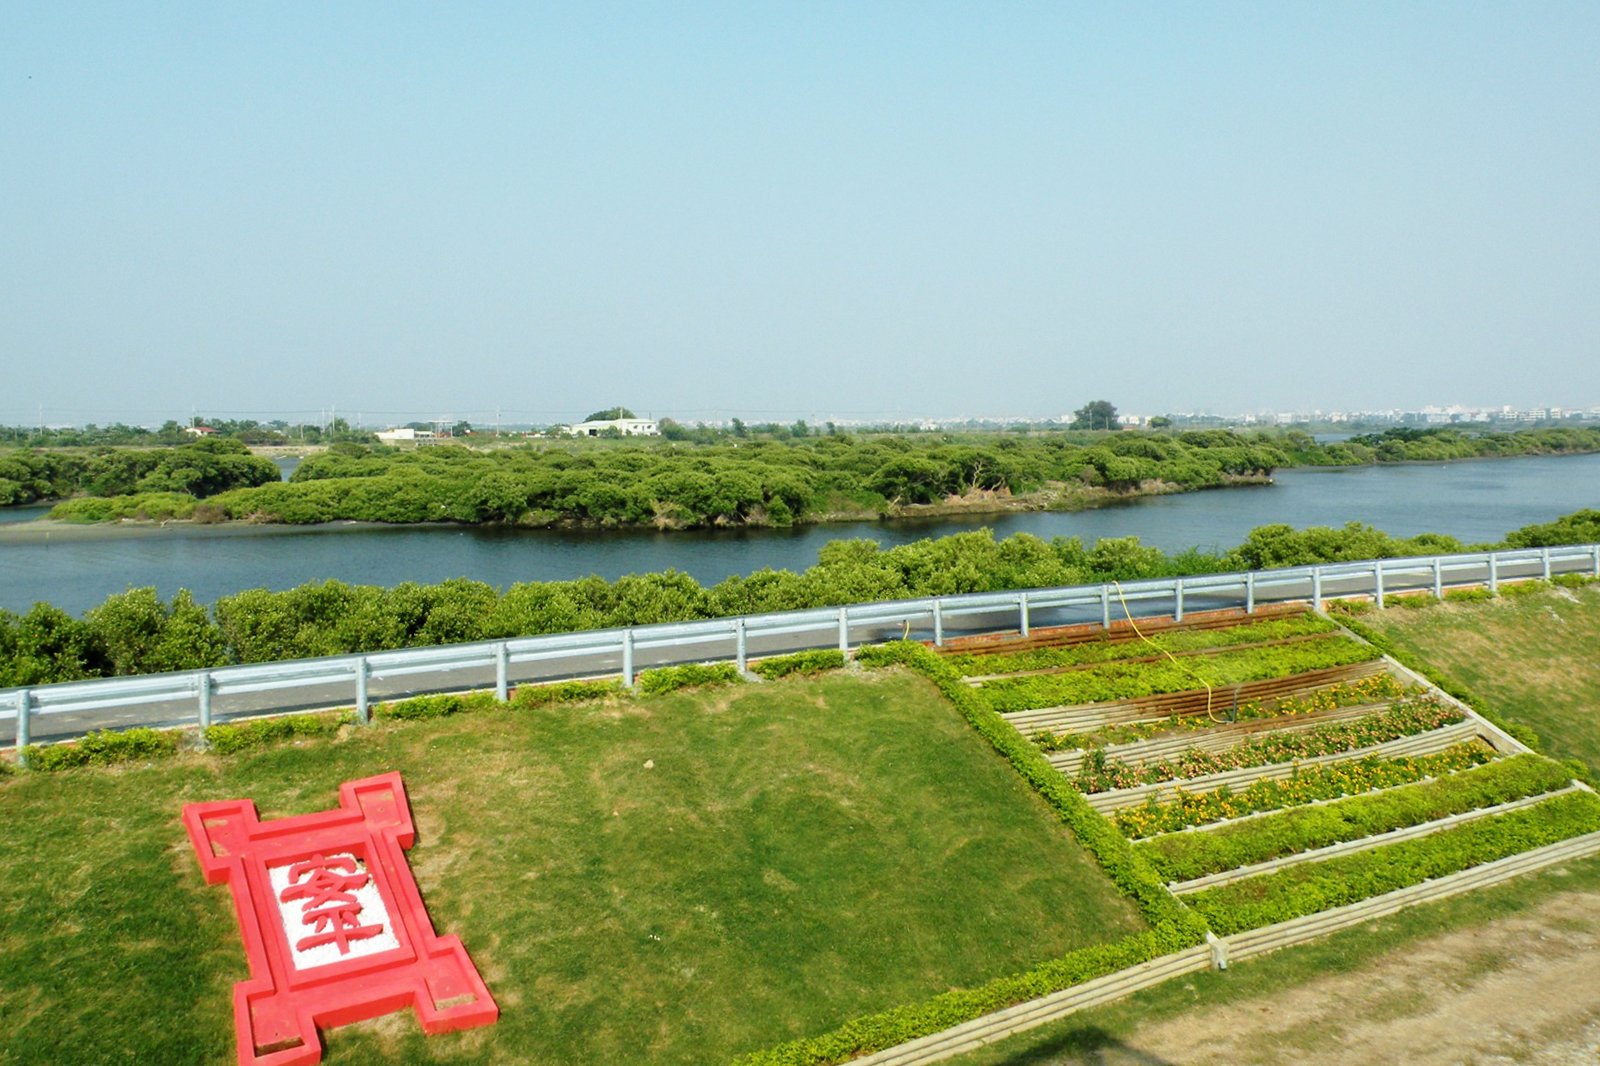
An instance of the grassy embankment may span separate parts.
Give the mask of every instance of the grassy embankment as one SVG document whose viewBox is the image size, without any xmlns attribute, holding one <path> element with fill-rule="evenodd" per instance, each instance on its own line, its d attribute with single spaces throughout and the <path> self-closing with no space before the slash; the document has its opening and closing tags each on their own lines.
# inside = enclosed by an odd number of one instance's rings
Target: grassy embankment
<svg viewBox="0 0 1600 1066">
<path fill-rule="evenodd" d="M 1447 687 L 1465 693 L 1514 724 L 1532 727 L 1551 756 L 1579 759 L 1600 774 L 1600 674 L 1592 650 L 1600 645 L 1600 586 L 1568 590 L 1541 586 L 1486 602 L 1437 604 L 1413 610 L 1398 609 L 1362 614 L 1358 623 L 1394 647 L 1401 657 Z M 1268 1014 L 1284 991 L 1338 974 L 1355 972 L 1436 937 L 1523 915 L 1563 894 L 1579 894 L 1600 909 L 1600 858 L 1591 858 L 1486 890 L 1412 909 L 1325 939 L 1236 965 L 1224 973 L 1208 972 L 1162 985 L 1110 1006 L 1087 1011 L 950 1062 L 955 1066 L 1063 1066 L 1068 1063 L 1116 1061 L 1123 1051 L 1137 1056 L 1141 1030 L 1244 1005 Z M 1284 1031 L 1259 1048 L 1263 1062 L 1327 1052 L 1329 1031 Z M 1426 999 L 1391 1004 L 1395 1017 L 1424 1016 L 1432 1009 Z M 1466 969 L 1508 965 L 1500 960 L 1465 960 Z"/>
<path fill-rule="evenodd" d="M 21 775 L 0 783 L 0 930 L 0 1063 L 123 1061 L 222 1063 L 232 1061 L 231 985 L 247 974 L 226 890 L 204 885 L 177 816 L 186 802 L 250 796 L 268 818 L 332 807 L 340 781 L 397 768 L 405 775 L 419 831 L 411 862 L 438 928 L 461 935 L 503 1008 L 497 1026 L 424 1040 L 409 1013 L 329 1032 L 325 1062 L 703 1063 L 827 1029 L 849 1018 L 1023 969 L 1041 960 L 1141 928 L 1140 920 L 1032 791 L 921 678 L 871 673 L 537 710 L 495 710 L 422 723 L 384 723 L 329 739 L 224 758 L 191 753 L 156 765 Z"/>
</svg>

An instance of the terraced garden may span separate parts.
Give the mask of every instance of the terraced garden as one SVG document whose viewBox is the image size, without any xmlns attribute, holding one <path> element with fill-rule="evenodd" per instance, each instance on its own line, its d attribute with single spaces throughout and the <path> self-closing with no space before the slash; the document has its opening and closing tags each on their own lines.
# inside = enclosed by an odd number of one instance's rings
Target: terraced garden
<svg viewBox="0 0 1600 1066">
<path fill-rule="evenodd" d="M 993 641 L 948 655 L 948 662 L 1115 827 L 1217 936 L 1230 936 L 1333 910 L 1570 842 L 1570 849 L 1600 846 L 1600 797 L 1573 778 L 1573 768 L 1531 752 L 1514 738 L 1323 617 L 1291 614 L 1249 624 L 1145 633 L 1132 626 L 1096 639 Z"/>
</svg>

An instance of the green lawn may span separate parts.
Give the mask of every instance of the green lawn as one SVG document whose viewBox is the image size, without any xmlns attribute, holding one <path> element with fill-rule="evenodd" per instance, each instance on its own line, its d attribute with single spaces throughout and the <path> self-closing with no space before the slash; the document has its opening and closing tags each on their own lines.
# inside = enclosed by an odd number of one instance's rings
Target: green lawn
<svg viewBox="0 0 1600 1066">
<path fill-rule="evenodd" d="M 411 861 L 439 930 L 461 935 L 503 1009 L 495 1027 L 423 1039 L 410 1012 L 328 1033 L 326 1062 L 704 1063 L 833 1027 L 848 1018 L 1015 971 L 1079 946 L 1123 936 L 1141 923 L 1032 791 L 924 680 L 899 673 L 846 675 L 541 711 L 489 711 L 431 722 L 387 725 L 229 759 L 195 755 L 140 768 L 19 775 L 0 787 L 0 1062 L 232 1062 L 231 985 L 246 974 L 226 888 L 205 886 L 177 817 L 186 802 L 249 796 L 268 818 L 332 807 L 340 781 L 395 769 L 404 773 L 419 831 Z"/>
<path fill-rule="evenodd" d="M 1448 687 L 1467 690 L 1509 720 L 1530 726 L 1538 732 L 1545 752 L 1558 758 L 1579 758 L 1600 775 L 1600 587 L 1590 586 L 1578 589 L 1548 588 L 1480 603 L 1442 604 L 1414 610 L 1394 609 L 1364 613 L 1358 621 L 1389 639 L 1408 661 L 1422 666 L 1433 678 Z"/>
</svg>

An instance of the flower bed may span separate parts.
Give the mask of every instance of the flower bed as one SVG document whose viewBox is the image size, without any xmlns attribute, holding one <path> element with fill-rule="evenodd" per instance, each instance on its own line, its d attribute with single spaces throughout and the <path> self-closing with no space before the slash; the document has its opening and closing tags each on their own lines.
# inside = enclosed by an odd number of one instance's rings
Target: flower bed
<svg viewBox="0 0 1600 1066">
<path fill-rule="evenodd" d="M 1169 882 L 1180 882 L 1420 824 L 1456 814 L 1547 792 L 1565 786 L 1571 777 L 1569 769 L 1540 756 L 1529 754 L 1504 759 L 1444 777 L 1375 794 L 1355 796 L 1316 806 L 1295 808 L 1202 832 L 1172 833 L 1141 842 L 1137 847 Z"/>
<path fill-rule="evenodd" d="M 1300 769 L 1290 777 L 1258 781 L 1236 792 L 1225 788 L 1203 793 L 1186 792 L 1180 787 L 1170 799 L 1117 810 L 1111 820 L 1124 835 L 1135 840 L 1259 812 L 1312 803 L 1415 782 L 1487 763 L 1495 756 L 1490 748 L 1477 741 L 1457 745 L 1434 754 L 1393 758 L 1371 757 Z"/>
</svg>

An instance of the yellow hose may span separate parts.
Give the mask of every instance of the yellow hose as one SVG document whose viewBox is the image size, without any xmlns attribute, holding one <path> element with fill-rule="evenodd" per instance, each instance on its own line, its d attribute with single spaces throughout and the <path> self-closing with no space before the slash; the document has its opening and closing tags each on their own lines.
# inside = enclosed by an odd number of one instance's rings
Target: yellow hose
<svg viewBox="0 0 1600 1066">
<path fill-rule="evenodd" d="M 1169 651 L 1146 636 L 1138 627 L 1127 604 L 1120 581 L 1113 579 L 1121 605 L 1132 629 L 1139 638 L 1165 655 L 1173 664 L 1203 685 L 1207 692 L 1206 712 L 1208 719 L 1215 723 L 1221 724 L 1213 712 L 1213 692 L 1211 684 L 1183 663 Z"/>
</svg>

